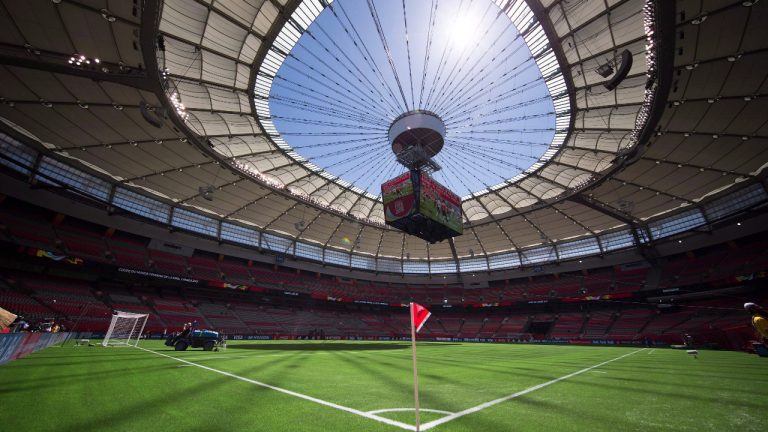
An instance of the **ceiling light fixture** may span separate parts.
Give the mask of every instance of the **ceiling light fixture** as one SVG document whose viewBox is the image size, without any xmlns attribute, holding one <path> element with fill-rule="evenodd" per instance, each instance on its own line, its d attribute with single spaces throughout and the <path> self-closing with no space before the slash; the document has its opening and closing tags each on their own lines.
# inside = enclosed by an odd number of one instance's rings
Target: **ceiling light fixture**
<svg viewBox="0 0 768 432">
<path fill-rule="evenodd" d="M 28 53 L 38 55 L 42 54 L 41 53 L 38 49 L 36 49 L 31 45 L 25 42 L 24 47 Z"/>
<path fill-rule="evenodd" d="M 174 92 L 170 96 L 170 100 L 174 108 L 181 119 L 186 122 L 189 116 L 189 115 L 186 111 L 185 105 L 181 101 L 178 92 Z"/>
<path fill-rule="evenodd" d="M 113 23 L 116 21 L 116 17 L 110 13 L 107 9 L 101 9 L 100 12 L 101 12 L 101 16 L 107 21 L 111 23 Z"/>
<path fill-rule="evenodd" d="M 700 15 L 699 17 L 695 18 L 691 21 L 691 24 L 695 25 L 699 25 L 705 21 L 706 21 L 707 17 L 707 15 Z"/>
</svg>

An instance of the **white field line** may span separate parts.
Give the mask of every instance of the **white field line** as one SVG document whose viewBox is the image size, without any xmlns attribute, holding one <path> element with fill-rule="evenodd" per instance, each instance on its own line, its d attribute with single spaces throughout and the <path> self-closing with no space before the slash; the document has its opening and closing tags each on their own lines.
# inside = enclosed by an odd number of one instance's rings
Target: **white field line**
<svg viewBox="0 0 768 432">
<path fill-rule="evenodd" d="M 607 372 L 595 370 L 594 370 L 590 372 L 595 373 L 607 374 Z"/>
<path fill-rule="evenodd" d="M 140 347 L 135 347 L 141 350 L 165 357 L 193 366 L 246 382 L 252 384 L 306 400 L 322 405 L 361 416 L 373 420 L 401 428 L 407 430 L 416 431 L 415 426 L 393 420 L 364 412 L 356 409 L 340 405 L 313 397 L 271 385 L 223 371 L 195 363 L 148 349 Z"/>
<path fill-rule="evenodd" d="M 415 411 L 415 408 L 393 408 L 391 409 L 382 409 L 366 412 L 369 414 L 377 414 L 389 412 L 411 412 Z M 439 410 L 434 409 L 420 408 L 420 412 L 427 412 L 450 415 L 454 413 L 449 411 Z"/>
<path fill-rule="evenodd" d="M 421 425 L 420 431 L 425 431 L 440 425 L 456 419 L 482 410 L 498 404 L 524 395 L 534 391 L 581 374 L 610 363 L 645 350 L 647 348 L 643 348 L 623 355 L 618 357 L 555 379 L 529 388 L 513 394 L 494 400 L 473 407 Z"/>
<path fill-rule="evenodd" d="M 655 350 L 656 349 L 652 349 L 646 354 L 650 354 L 649 355 L 653 353 Z"/>
</svg>

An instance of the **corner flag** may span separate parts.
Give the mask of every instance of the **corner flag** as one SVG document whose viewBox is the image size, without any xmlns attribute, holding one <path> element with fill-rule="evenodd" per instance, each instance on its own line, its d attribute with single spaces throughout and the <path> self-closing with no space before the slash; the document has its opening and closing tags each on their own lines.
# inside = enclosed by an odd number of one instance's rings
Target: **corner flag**
<svg viewBox="0 0 768 432">
<path fill-rule="evenodd" d="M 424 307 L 418 304 L 414 303 L 410 303 L 411 307 L 412 323 L 415 328 L 415 332 L 418 333 L 426 321 L 432 314 Z"/>
<path fill-rule="evenodd" d="M 417 363 L 416 352 L 416 333 L 420 330 L 431 314 L 426 308 L 418 304 L 411 302 L 410 305 L 411 330 L 412 342 L 412 357 L 414 381 L 414 396 L 416 425 L 416 432 L 419 432 L 420 428 L 419 398 L 418 385 Z"/>
</svg>

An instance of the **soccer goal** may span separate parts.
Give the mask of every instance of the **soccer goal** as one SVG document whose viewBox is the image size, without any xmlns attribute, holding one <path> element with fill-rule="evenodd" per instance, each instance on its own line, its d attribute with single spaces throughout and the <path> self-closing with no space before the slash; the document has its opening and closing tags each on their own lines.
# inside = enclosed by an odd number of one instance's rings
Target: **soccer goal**
<svg viewBox="0 0 768 432">
<path fill-rule="evenodd" d="M 103 347 L 110 346 L 136 346 L 139 340 L 148 319 L 148 314 L 141 314 L 119 311 L 115 311 L 112 316 L 112 319 L 108 330 L 102 343 Z"/>
</svg>

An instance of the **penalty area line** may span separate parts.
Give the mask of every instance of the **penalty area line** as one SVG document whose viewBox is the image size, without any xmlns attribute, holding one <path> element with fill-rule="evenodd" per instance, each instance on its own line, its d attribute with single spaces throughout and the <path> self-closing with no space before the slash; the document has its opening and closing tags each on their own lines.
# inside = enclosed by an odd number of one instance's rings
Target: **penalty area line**
<svg viewBox="0 0 768 432">
<path fill-rule="evenodd" d="M 342 411 L 343 411 L 403 429 L 412 431 L 416 430 L 415 426 L 400 422 L 334 403 L 317 398 L 274 386 L 217 369 L 165 354 L 152 350 L 136 346 L 135 348 L 184 363 L 189 366 L 193 366 L 236 379 L 245 382 L 282 393 L 322 405 Z"/>
<path fill-rule="evenodd" d="M 594 369 L 616 361 L 645 350 L 647 348 L 643 348 L 623 355 L 618 357 L 572 373 L 532 387 L 526 389 L 516 393 L 497 399 L 481 404 L 427 423 L 422 424 L 420 430 L 425 431 L 458 418 L 474 413 L 490 407 L 527 394 L 550 385 L 590 371 Z"/>
</svg>

